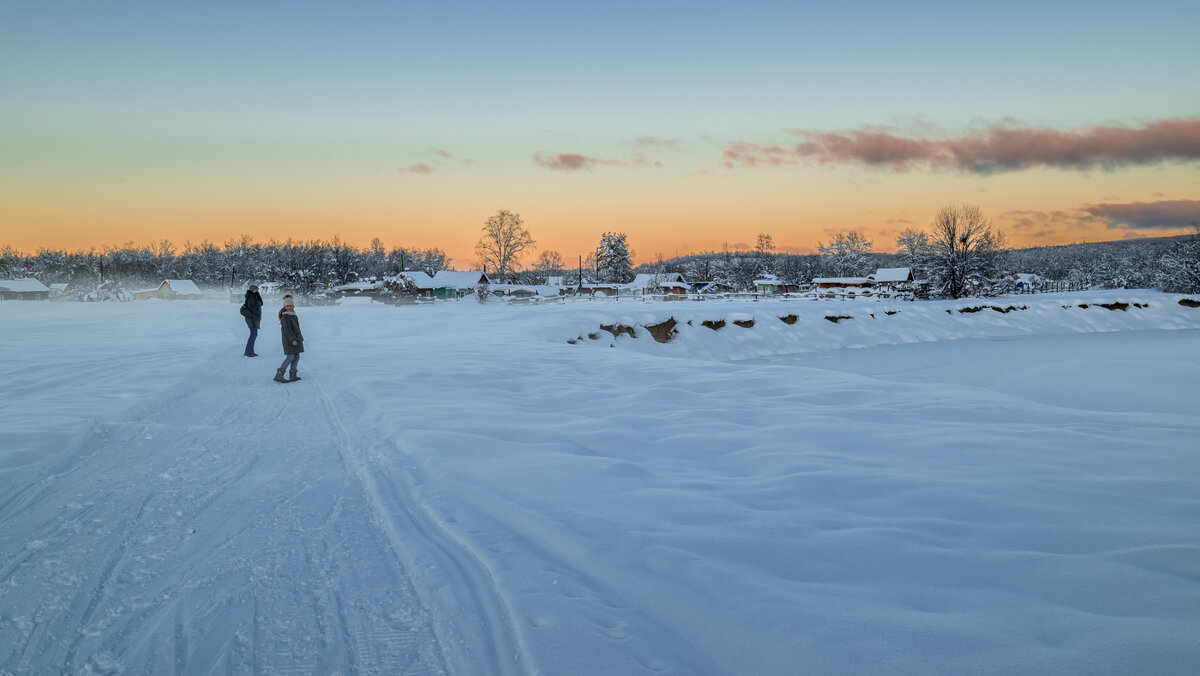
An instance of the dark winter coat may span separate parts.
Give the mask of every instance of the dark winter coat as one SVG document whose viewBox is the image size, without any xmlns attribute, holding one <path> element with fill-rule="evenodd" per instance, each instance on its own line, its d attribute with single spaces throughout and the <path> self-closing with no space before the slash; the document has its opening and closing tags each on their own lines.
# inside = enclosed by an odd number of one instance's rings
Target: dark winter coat
<svg viewBox="0 0 1200 676">
<path fill-rule="evenodd" d="M 244 317 L 249 329 L 261 329 L 262 310 L 264 302 L 257 290 L 248 290 L 245 295 L 245 305 L 248 310 L 248 314 Z"/>
<path fill-rule="evenodd" d="M 300 330 L 298 318 L 293 312 L 282 309 L 279 312 L 279 318 L 281 326 L 283 348 L 285 355 L 289 355 L 298 354 L 304 352 L 303 341 L 304 339 Z"/>
</svg>

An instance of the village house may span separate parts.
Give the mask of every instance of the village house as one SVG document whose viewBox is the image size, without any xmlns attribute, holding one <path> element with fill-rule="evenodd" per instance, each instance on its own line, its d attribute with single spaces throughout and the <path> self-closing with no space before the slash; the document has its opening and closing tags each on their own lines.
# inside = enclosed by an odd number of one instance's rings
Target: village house
<svg viewBox="0 0 1200 676">
<path fill-rule="evenodd" d="M 779 294 L 796 293 L 802 290 L 801 285 L 793 283 L 784 282 L 774 275 L 768 275 L 763 278 L 754 280 L 755 289 L 757 293 L 772 294 Z"/>
<path fill-rule="evenodd" d="M 374 297 L 384 288 L 384 281 L 380 280 L 372 280 L 370 281 L 354 282 L 333 287 L 332 291 L 339 297 Z"/>
<path fill-rule="evenodd" d="M 881 292 L 891 293 L 911 291 L 913 283 L 913 276 L 910 268 L 905 267 L 901 268 L 881 268 L 869 277 L 874 287 Z"/>
<path fill-rule="evenodd" d="M 576 287 L 576 292 L 580 295 L 588 295 L 593 296 L 597 295 L 612 296 L 616 296 L 623 285 L 616 283 L 608 283 L 596 282 L 594 283 L 584 283 Z"/>
<path fill-rule="evenodd" d="M 396 277 L 403 277 L 411 281 L 418 290 L 418 297 L 428 299 L 435 299 L 442 300 L 460 298 L 475 292 L 477 288 L 483 285 L 492 285 L 492 280 L 482 271 L 456 271 L 442 270 L 437 272 L 432 276 L 423 271 L 408 271 L 400 273 Z"/>
<path fill-rule="evenodd" d="M 154 298 L 169 300 L 197 300 L 202 298 L 203 294 L 194 282 L 190 280 L 165 280 L 158 286 L 151 289 L 140 290 L 132 292 L 135 300 L 144 300 Z"/>
<path fill-rule="evenodd" d="M 21 278 L 23 279 L 0 280 L 0 301 L 13 300 L 49 300 L 50 294 L 50 288 L 33 278 Z"/>
<path fill-rule="evenodd" d="M 868 277 L 813 277 L 812 284 L 819 298 L 831 298 L 844 297 L 853 298 L 859 296 L 871 296 L 872 280 Z"/>
<path fill-rule="evenodd" d="M 663 272 L 661 273 L 641 273 L 636 275 L 634 280 L 625 286 L 636 294 L 645 295 L 660 295 L 668 299 L 679 299 L 685 297 L 692 288 L 679 272 L 670 273 Z"/>
</svg>

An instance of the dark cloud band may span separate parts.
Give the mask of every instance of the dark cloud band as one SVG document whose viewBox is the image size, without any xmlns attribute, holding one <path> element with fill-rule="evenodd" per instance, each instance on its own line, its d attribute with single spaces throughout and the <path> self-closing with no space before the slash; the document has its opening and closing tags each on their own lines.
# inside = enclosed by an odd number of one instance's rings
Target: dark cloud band
<svg viewBox="0 0 1200 676">
<path fill-rule="evenodd" d="M 1109 228 L 1122 228 L 1172 230 L 1188 228 L 1200 222 L 1200 200 L 1168 200 L 1146 203 L 1142 202 L 1092 205 L 1084 207 L 1083 211 L 1108 222 Z"/>
<path fill-rule="evenodd" d="M 721 163 L 725 168 L 794 165 L 804 162 L 832 165 L 857 163 L 897 170 L 914 168 L 951 169 L 982 174 L 1046 166 L 1065 169 L 1115 168 L 1172 161 L 1200 161 L 1200 119 L 1167 119 L 1135 127 L 1099 126 L 1080 131 L 1024 128 L 1008 124 L 998 124 L 954 138 L 937 138 L 901 135 L 890 131 L 871 128 L 842 132 L 792 131 L 802 139 L 799 143 L 767 146 L 747 143 L 734 143 L 726 146 Z"/>
</svg>

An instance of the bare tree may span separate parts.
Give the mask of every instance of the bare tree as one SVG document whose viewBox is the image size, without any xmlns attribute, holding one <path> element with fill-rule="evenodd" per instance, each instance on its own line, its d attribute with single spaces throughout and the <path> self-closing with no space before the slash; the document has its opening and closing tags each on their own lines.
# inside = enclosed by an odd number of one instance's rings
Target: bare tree
<svg viewBox="0 0 1200 676">
<path fill-rule="evenodd" d="M 549 277 L 556 276 L 562 276 L 564 273 L 564 264 L 560 255 L 557 251 L 551 250 L 544 250 L 540 255 L 533 269 L 534 274 L 541 282 L 545 282 Z"/>
<path fill-rule="evenodd" d="M 977 205 L 946 205 L 935 216 L 929 241 L 928 268 L 934 287 L 942 296 L 955 299 L 971 294 L 990 294 L 990 290 L 999 275 L 1003 256 L 1007 248 L 1005 236 L 993 228 Z"/>
<path fill-rule="evenodd" d="M 487 220 L 481 230 L 483 234 L 476 245 L 476 252 L 484 266 L 489 267 L 500 281 L 506 280 L 509 275 L 517 266 L 520 255 L 527 250 L 532 249 L 535 243 L 528 230 L 524 228 L 523 221 L 519 215 L 502 209 Z"/>
<path fill-rule="evenodd" d="M 761 232 L 757 235 L 756 246 L 756 252 L 762 257 L 766 257 L 774 251 L 774 245 L 772 236 L 769 233 Z"/>
</svg>

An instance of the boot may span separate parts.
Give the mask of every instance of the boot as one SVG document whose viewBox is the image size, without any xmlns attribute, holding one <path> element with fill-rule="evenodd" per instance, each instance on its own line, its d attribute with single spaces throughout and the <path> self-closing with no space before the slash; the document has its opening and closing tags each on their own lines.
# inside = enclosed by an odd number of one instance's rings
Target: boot
<svg viewBox="0 0 1200 676">
<path fill-rule="evenodd" d="M 286 382 L 293 382 L 301 380 L 301 379 L 298 375 L 297 371 L 293 370 L 289 372 L 289 378 Z"/>
<path fill-rule="evenodd" d="M 279 368 L 276 372 L 275 376 L 273 380 L 276 382 L 284 383 L 289 382 L 283 378 L 284 368 Z"/>
</svg>

